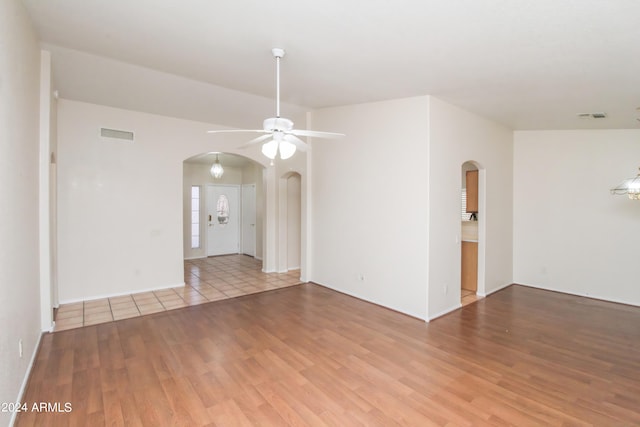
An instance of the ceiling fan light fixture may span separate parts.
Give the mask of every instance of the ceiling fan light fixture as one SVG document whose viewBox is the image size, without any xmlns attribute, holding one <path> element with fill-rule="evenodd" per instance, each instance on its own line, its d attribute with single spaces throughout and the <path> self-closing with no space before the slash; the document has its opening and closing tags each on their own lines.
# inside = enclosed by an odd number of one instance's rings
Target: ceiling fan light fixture
<svg viewBox="0 0 640 427">
<path fill-rule="evenodd" d="M 224 170 L 222 166 L 219 161 L 218 155 L 216 153 L 216 159 L 212 166 L 210 170 L 210 174 L 216 179 L 220 179 L 223 175 L 224 174 Z"/>
<path fill-rule="evenodd" d="M 279 144 L 280 157 L 284 160 L 290 158 L 296 151 L 296 146 L 290 142 L 286 141 L 287 140 L 282 140 Z"/>
<path fill-rule="evenodd" d="M 303 129 L 294 129 L 294 124 L 292 120 L 280 116 L 280 61 L 286 53 L 282 48 L 273 48 L 272 53 L 276 61 L 276 112 L 275 117 L 268 118 L 263 121 L 263 129 L 235 129 L 213 130 L 208 131 L 208 133 L 245 132 L 263 134 L 238 147 L 243 148 L 255 144 L 262 143 L 262 153 L 271 160 L 275 159 L 280 151 L 280 159 L 286 159 L 292 156 L 298 150 L 305 152 L 311 148 L 300 137 L 327 138 L 333 139 L 345 136 L 341 133 L 316 131 Z"/>
<path fill-rule="evenodd" d="M 621 195 L 628 194 L 629 199 L 636 200 L 640 200 L 640 173 L 635 177 L 626 179 L 617 186 L 610 190 L 612 194 L 617 195 Z"/>
<path fill-rule="evenodd" d="M 276 157 L 278 151 L 278 147 L 279 143 L 275 140 L 272 140 L 262 145 L 262 154 L 266 156 L 268 158 L 272 160 Z"/>
</svg>

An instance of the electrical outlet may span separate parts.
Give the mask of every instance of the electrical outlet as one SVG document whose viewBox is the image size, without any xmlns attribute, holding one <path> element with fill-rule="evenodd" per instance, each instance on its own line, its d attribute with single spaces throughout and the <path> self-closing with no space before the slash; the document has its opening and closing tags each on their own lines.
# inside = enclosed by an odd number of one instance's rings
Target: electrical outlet
<svg viewBox="0 0 640 427">
<path fill-rule="evenodd" d="M 444 284 L 443 288 L 445 296 L 447 293 L 448 295 L 448 285 L 446 284 Z"/>
<path fill-rule="evenodd" d="M 363 273 L 359 273 L 358 277 L 359 281 L 364 281 L 365 279 L 365 277 Z"/>
<path fill-rule="evenodd" d="M 23 358 L 23 343 L 22 339 L 19 339 L 18 345 L 19 353 L 19 357 L 22 358 Z"/>
</svg>

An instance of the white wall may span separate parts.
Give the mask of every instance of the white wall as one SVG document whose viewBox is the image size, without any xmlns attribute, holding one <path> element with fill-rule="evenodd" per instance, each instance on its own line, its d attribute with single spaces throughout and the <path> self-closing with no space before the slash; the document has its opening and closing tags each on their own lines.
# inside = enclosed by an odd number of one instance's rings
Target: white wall
<svg viewBox="0 0 640 427">
<path fill-rule="evenodd" d="M 514 161 L 514 282 L 563 292 L 636 305 L 640 305 L 640 292 L 638 288 L 638 238 L 640 234 L 640 202 L 631 200 L 624 196 L 613 196 L 608 191 L 624 179 L 637 175 L 640 164 L 640 130 L 603 130 L 577 131 L 515 131 Z"/>
<path fill-rule="evenodd" d="M 211 151 L 229 152 L 251 158 L 264 166 L 268 165 L 258 149 L 238 151 L 235 147 L 245 141 L 241 135 L 224 136 L 206 134 L 214 125 L 60 99 L 58 105 L 58 189 L 59 291 L 61 303 L 179 285 L 183 283 L 183 161 L 194 155 Z M 135 143 L 102 141 L 98 135 L 100 126 L 135 132 Z M 267 184 L 271 192 L 275 193 L 276 183 L 274 179 Z M 265 223 L 275 224 L 275 218 L 266 217 Z"/>
<path fill-rule="evenodd" d="M 39 101 L 40 51 L 36 36 L 20 1 L 0 1 L 0 219 L 0 323 L 2 330 L 0 337 L 0 402 L 9 403 L 17 401 L 30 360 L 40 336 L 39 251 L 38 219 L 39 205 L 38 181 L 39 177 Z M 0 411 L 0 425 L 9 425 L 12 414 Z M 19 358 L 17 342 L 23 340 L 24 356 Z"/>
<path fill-rule="evenodd" d="M 435 98 L 430 97 L 429 122 L 430 127 L 429 178 L 429 286 L 428 307 L 430 320 L 460 306 L 461 256 L 460 191 L 462 187 L 461 168 L 466 161 L 476 161 L 480 166 L 479 261 L 479 293 L 487 294 L 512 283 L 512 174 L 513 166 L 512 131 L 486 119 Z"/>
<path fill-rule="evenodd" d="M 426 318 L 427 282 L 427 179 L 428 97 L 418 97 L 319 110 L 309 113 L 309 127 L 313 129 L 346 133 L 346 137 L 339 140 L 314 140 L 310 159 L 312 179 L 310 186 L 311 232 L 309 249 L 311 253 L 310 280 L 348 294 L 421 318 Z"/>
</svg>

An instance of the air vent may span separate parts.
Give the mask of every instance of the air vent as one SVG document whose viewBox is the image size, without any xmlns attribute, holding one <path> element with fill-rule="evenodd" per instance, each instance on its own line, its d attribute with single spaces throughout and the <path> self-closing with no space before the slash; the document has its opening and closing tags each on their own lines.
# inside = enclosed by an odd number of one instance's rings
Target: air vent
<svg viewBox="0 0 640 427">
<path fill-rule="evenodd" d="M 103 138 L 114 139 L 119 140 L 123 142 L 134 142 L 134 133 L 130 131 L 126 131 L 107 128 L 100 128 L 100 136 Z"/>
<path fill-rule="evenodd" d="M 592 113 L 579 113 L 578 112 L 577 117 L 581 119 L 603 119 L 607 117 L 607 114 L 603 112 L 594 112 Z"/>
</svg>

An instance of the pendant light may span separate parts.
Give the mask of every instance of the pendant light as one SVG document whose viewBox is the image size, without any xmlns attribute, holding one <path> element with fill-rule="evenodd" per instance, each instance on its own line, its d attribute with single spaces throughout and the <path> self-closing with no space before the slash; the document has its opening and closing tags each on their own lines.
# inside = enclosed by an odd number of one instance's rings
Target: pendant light
<svg viewBox="0 0 640 427">
<path fill-rule="evenodd" d="M 216 154 L 216 159 L 212 166 L 210 170 L 210 173 L 215 179 L 219 179 L 223 176 L 224 170 L 222 166 L 219 161 L 218 154 Z"/>
<path fill-rule="evenodd" d="M 619 185 L 614 188 L 610 190 L 612 194 L 618 195 L 622 195 L 627 194 L 629 199 L 636 200 L 640 200 L 640 173 L 635 177 L 629 178 L 622 181 Z"/>
</svg>

